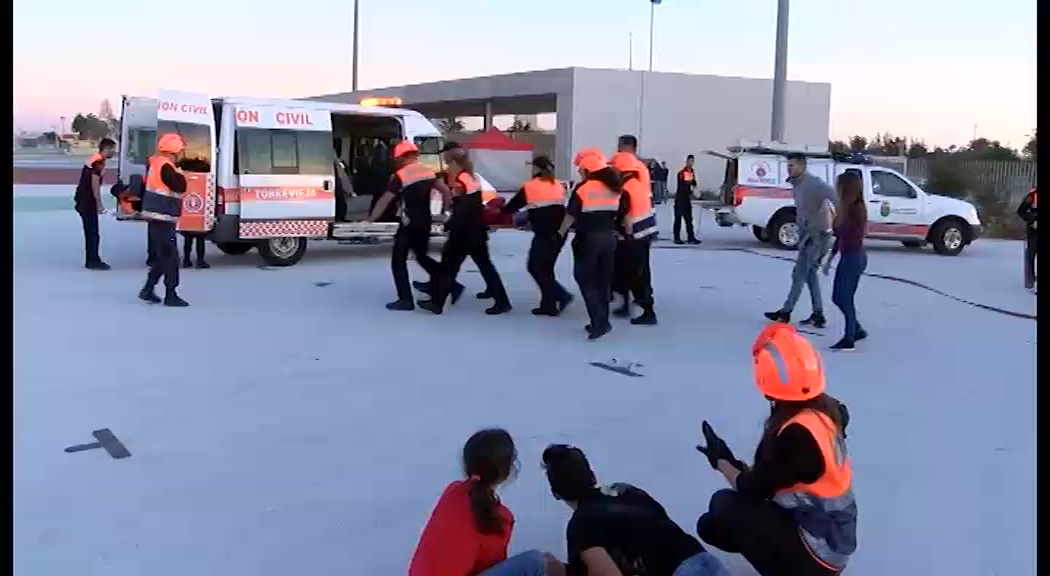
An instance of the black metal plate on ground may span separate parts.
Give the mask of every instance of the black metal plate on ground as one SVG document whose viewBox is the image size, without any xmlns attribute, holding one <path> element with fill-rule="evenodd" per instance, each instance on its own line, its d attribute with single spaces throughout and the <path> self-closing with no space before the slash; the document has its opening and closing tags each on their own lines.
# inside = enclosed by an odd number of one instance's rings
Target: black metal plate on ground
<svg viewBox="0 0 1050 576">
<path fill-rule="evenodd" d="M 96 430 L 92 433 L 97 442 L 71 446 L 64 449 L 65 453 L 73 453 L 102 448 L 114 459 L 120 459 L 132 456 L 127 449 L 107 427 L 106 429 Z"/>
<path fill-rule="evenodd" d="M 617 359 L 613 359 L 609 362 L 589 362 L 590 365 L 599 368 L 630 377 L 645 377 L 633 369 L 643 367 L 643 364 L 630 362 L 624 363 L 620 363 Z"/>
</svg>

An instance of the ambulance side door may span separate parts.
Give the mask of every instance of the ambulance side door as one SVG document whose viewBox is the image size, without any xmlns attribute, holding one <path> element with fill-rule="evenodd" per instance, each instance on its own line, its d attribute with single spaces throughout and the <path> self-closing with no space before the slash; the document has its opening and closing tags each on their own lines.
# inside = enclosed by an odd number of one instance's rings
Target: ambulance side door
<svg viewBox="0 0 1050 576">
<path fill-rule="evenodd" d="M 122 96 L 121 131 L 118 145 L 117 166 L 117 180 L 127 185 L 132 175 L 144 176 L 148 157 L 154 153 L 156 137 L 158 100 L 154 98 L 133 96 Z"/>
<path fill-rule="evenodd" d="M 162 89 L 158 94 L 156 139 L 161 138 L 164 134 L 176 133 L 184 140 L 185 147 L 176 164 L 187 180 L 187 189 L 182 201 L 182 210 L 177 225 L 178 231 L 201 233 L 209 232 L 215 227 L 216 197 L 215 177 L 216 133 L 214 111 L 210 97 L 206 95 Z"/>
<path fill-rule="evenodd" d="M 334 152 L 330 111 L 288 107 L 238 105 L 236 109 L 236 124 L 234 170 L 240 198 L 239 239 L 257 239 L 281 237 L 327 237 L 335 215 L 335 199 Z"/>
</svg>

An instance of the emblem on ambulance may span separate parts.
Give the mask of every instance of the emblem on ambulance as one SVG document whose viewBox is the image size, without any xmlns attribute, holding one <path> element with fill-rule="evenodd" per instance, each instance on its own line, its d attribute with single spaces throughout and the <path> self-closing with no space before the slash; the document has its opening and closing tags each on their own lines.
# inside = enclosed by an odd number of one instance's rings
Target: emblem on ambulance
<svg viewBox="0 0 1050 576">
<path fill-rule="evenodd" d="M 203 199 L 198 193 L 189 193 L 186 198 L 185 207 L 189 212 L 202 212 L 204 205 Z"/>
<path fill-rule="evenodd" d="M 882 217 L 886 217 L 890 215 L 891 211 L 890 204 L 888 201 L 882 201 L 880 208 L 880 214 Z"/>
<path fill-rule="evenodd" d="M 753 163 L 752 168 L 752 173 L 755 178 L 760 180 L 765 178 L 769 173 L 769 165 L 765 162 L 760 162 Z"/>
</svg>

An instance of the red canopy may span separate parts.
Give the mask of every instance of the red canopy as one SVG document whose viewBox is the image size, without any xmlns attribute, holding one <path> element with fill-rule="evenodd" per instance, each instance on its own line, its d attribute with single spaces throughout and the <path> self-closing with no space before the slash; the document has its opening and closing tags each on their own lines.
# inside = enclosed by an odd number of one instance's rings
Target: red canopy
<svg viewBox="0 0 1050 576">
<path fill-rule="evenodd" d="M 496 128 L 490 127 L 488 130 L 478 133 L 462 144 L 463 148 L 471 149 L 513 151 L 533 151 L 532 145 L 514 140 Z"/>
</svg>

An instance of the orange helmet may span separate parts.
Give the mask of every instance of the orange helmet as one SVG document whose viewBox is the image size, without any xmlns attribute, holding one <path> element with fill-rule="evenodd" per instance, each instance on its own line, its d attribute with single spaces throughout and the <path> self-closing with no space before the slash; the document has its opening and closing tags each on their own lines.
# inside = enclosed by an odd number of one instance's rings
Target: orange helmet
<svg viewBox="0 0 1050 576">
<path fill-rule="evenodd" d="M 764 396 L 781 401 L 804 401 L 817 397 L 825 391 L 825 378 L 819 356 L 810 343 L 789 325 L 780 322 L 771 324 L 762 330 L 755 341 L 752 350 L 755 381 L 759 390 Z"/>
<path fill-rule="evenodd" d="M 412 142 L 408 140 L 403 140 L 394 147 L 392 154 L 395 159 L 411 153 L 418 153 L 419 151 L 418 147 Z"/>
<path fill-rule="evenodd" d="M 607 161 L 604 155 L 595 148 L 581 150 L 577 155 L 574 163 L 576 167 L 591 173 L 608 167 Z"/>
<path fill-rule="evenodd" d="M 157 143 L 157 151 L 163 153 L 177 154 L 183 151 L 185 147 L 184 140 L 177 133 L 165 133 L 160 136 Z"/>
<path fill-rule="evenodd" d="M 614 168 L 622 173 L 633 172 L 637 172 L 638 168 L 636 159 L 633 154 L 622 152 L 616 152 L 610 159 L 610 165 Z"/>
</svg>

